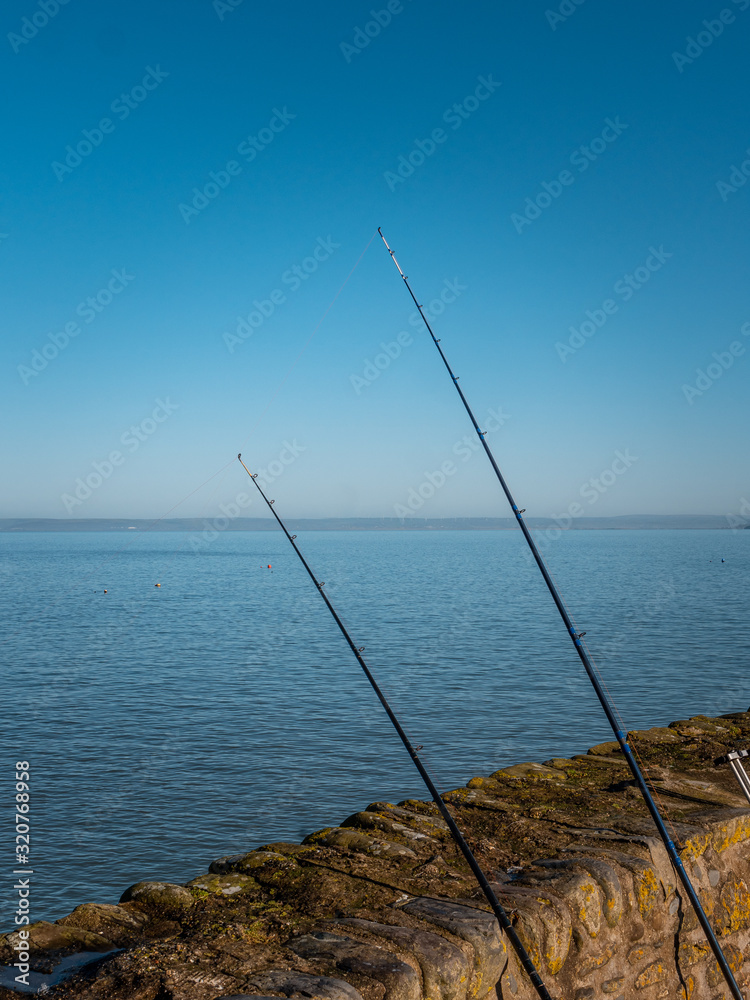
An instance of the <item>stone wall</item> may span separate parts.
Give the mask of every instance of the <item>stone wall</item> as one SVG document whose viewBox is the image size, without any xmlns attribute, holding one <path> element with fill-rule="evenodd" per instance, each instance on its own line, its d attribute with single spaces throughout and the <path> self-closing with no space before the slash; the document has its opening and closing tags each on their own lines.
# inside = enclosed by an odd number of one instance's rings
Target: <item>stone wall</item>
<svg viewBox="0 0 750 1000">
<path fill-rule="evenodd" d="M 408 800 L 397 805 L 375 802 L 337 827 L 313 833 L 301 844 L 274 844 L 212 862 L 207 873 L 182 886 L 140 882 L 125 892 L 119 905 L 85 904 L 58 922 L 33 925 L 30 934 L 35 986 L 53 981 L 52 969 L 62 955 L 104 953 L 104 957 L 46 995 L 81 1000 L 208 1000 L 264 996 L 356 1000 L 530 1000 L 537 997 L 432 803 Z M 729 994 L 695 916 L 674 873 L 616 743 L 605 743 L 573 758 L 515 765 L 469 782 L 445 796 L 552 995 L 569 1000 L 655 1000 L 659 998 L 729 1000 Z M 714 768 L 713 758 L 750 741 L 749 712 L 713 719 L 699 717 L 631 735 L 686 866 L 743 991 L 750 998 L 750 872 L 750 812 L 728 767 Z M 0 939 L 0 961 L 9 962 L 15 934 Z M 18 996 L 0 988 L 0 999 Z"/>
</svg>

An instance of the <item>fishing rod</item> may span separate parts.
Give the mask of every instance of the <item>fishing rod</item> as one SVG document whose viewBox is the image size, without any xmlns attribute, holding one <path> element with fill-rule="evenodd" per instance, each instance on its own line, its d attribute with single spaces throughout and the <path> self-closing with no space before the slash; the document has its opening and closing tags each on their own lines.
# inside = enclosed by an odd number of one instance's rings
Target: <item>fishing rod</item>
<svg viewBox="0 0 750 1000">
<path fill-rule="evenodd" d="M 486 440 L 486 433 L 481 430 L 453 371 L 427 318 L 395 256 L 379 227 L 378 232 L 416 306 L 450 376 L 524 536 L 588 676 L 664 844 L 674 869 L 690 900 L 725 979 L 735 1000 L 744 1000 L 728 963 L 675 846 L 671 839 L 625 734 L 620 729 L 612 705 L 597 676 L 595 668 L 581 640 L 585 632 L 577 631 L 523 518 L 524 510 L 519 510 Z"/>
<path fill-rule="evenodd" d="M 420 747 L 414 747 L 408 737 L 362 656 L 364 648 L 356 645 L 323 589 L 325 583 L 318 580 L 295 542 L 296 535 L 291 535 L 273 505 L 275 500 L 269 500 L 257 481 L 257 474 L 252 474 L 238 453 L 238 460 L 248 474 L 285 535 L 318 591 L 392 723 L 449 828 L 451 835 L 467 861 L 498 921 L 511 943 L 523 967 L 526 971 L 541 1000 L 552 1000 L 550 995 L 512 924 L 508 915 L 497 898 L 473 853 L 439 793 L 419 756 Z"/>
</svg>

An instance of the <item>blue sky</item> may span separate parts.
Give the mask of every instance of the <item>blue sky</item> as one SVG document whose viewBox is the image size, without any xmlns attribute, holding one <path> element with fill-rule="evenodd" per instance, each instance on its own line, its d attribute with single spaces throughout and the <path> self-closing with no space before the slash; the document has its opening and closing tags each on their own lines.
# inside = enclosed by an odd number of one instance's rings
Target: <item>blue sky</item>
<svg viewBox="0 0 750 1000">
<path fill-rule="evenodd" d="M 746 105 L 750 0 L 659 5 L 632 2 L 491 3 L 399 0 L 389 3 L 199 2 L 9 0 L 2 12 L 4 109 L 0 259 L 4 281 L 2 367 L 4 493 L 0 516 L 101 517 L 213 516 L 249 487 L 235 454 L 265 471 L 270 493 L 289 516 L 507 515 L 488 464 L 462 441 L 472 431 L 426 333 L 410 321 L 414 308 L 375 230 L 381 226 L 421 301 L 432 305 L 435 329 L 488 437 L 520 505 L 532 516 L 558 515 L 577 503 L 589 514 L 734 512 L 749 495 L 747 417 L 750 327 L 748 284 L 750 125 Z M 264 515 L 255 500 L 242 513 Z"/>
</svg>

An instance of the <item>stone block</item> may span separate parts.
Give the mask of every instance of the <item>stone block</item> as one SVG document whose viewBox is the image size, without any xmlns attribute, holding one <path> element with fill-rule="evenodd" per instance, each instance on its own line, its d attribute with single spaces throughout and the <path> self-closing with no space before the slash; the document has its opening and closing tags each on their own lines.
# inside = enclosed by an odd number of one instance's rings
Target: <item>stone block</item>
<svg viewBox="0 0 750 1000">
<path fill-rule="evenodd" d="M 257 886 L 257 882 L 251 877 L 233 872 L 224 875 L 212 874 L 201 876 L 187 883 L 187 888 L 217 895 L 230 896 L 245 892 Z"/>
<path fill-rule="evenodd" d="M 472 964 L 461 949 L 439 934 L 409 927 L 382 924 L 362 919 L 351 918 L 337 921 L 335 925 L 384 939 L 401 951 L 413 955 L 421 969 L 424 987 L 424 995 L 432 1000 L 463 1000 L 472 975 Z"/>
<path fill-rule="evenodd" d="M 719 932 L 725 935 L 750 926 L 750 892 L 744 880 L 734 878 L 730 878 L 723 887 L 719 896 L 720 904 L 716 916 Z"/>
<path fill-rule="evenodd" d="M 609 741 L 593 746 L 588 749 L 587 754 L 591 756 L 615 756 L 620 755 L 624 761 L 620 744 L 616 741 Z"/>
<path fill-rule="evenodd" d="M 518 917 L 515 928 L 531 958 L 540 970 L 555 975 L 560 972 L 570 951 L 572 939 L 572 924 L 570 907 L 556 879 L 554 885 L 555 893 L 551 892 L 549 882 L 538 888 L 533 879 L 525 879 L 504 885 L 492 884 L 493 890 L 506 911 L 517 913 Z"/>
<path fill-rule="evenodd" d="M 398 821 L 370 811 L 364 811 L 352 815 L 340 825 L 344 828 L 352 828 L 381 831 L 393 837 L 435 846 L 439 846 L 440 841 L 427 833 L 414 829 Z"/>
<path fill-rule="evenodd" d="M 632 731 L 627 734 L 629 742 L 632 737 L 635 743 L 648 744 L 673 743 L 681 742 L 681 738 L 678 732 L 674 729 L 667 727 L 655 727 L 649 729 Z"/>
<path fill-rule="evenodd" d="M 665 981 L 669 975 L 669 969 L 664 961 L 655 961 L 646 967 L 637 977 L 635 981 L 635 989 L 641 990 L 658 983 Z"/>
<path fill-rule="evenodd" d="M 533 762 L 527 762 L 514 765 L 498 770 L 491 775 L 492 779 L 497 780 L 507 778 L 518 780 L 528 779 L 533 780 L 567 780 L 567 773 L 563 770 L 549 767 Z"/>
<path fill-rule="evenodd" d="M 145 881 L 132 885 L 124 892 L 120 899 L 120 903 L 129 902 L 134 902 L 159 916 L 173 917 L 184 913 L 194 905 L 195 900 L 191 892 L 183 886 L 169 883 Z"/>
<path fill-rule="evenodd" d="M 148 923 L 148 918 L 144 913 L 113 904 L 81 904 L 69 915 L 54 922 L 61 926 L 78 928 L 100 934 L 107 932 L 114 933 L 121 931 L 139 932 Z"/>
<path fill-rule="evenodd" d="M 493 987 L 498 980 L 505 964 L 506 954 L 505 938 L 494 914 L 450 902 L 426 898 L 418 898 L 405 903 L 403 911 L 444 929 L 469 943 L 474 950 L 477 987 L 479 997 Z"/>
<path fill-rule="evenodd" d="M 339 827 L 321 831 L 305 839 L 304 843 L 311 843 L 334 848 L 339 848 L 386 858 L 417 858 L 416 853 L 408 847 L 369 836 L 351 828 L 343 828 Z"/>
<path fill-rule="evenodd" d="M 253 869 L 272 863 L 281 863 L 292 864 L 291 860 L 279 853 L 268 851 L 259 850 L 241 854 L 222 857 L 212 862 L 209 867 L 209 872 L 213 874 L 225 874 L 231 871 L 247 874 L 252 873 Z"/>
<path fill-rule="evenodd" d="M 289 949 L 301 957 L 313 961 L 321 961 L 334 966 L 344 972 L 352 972 L 375 980 L 383 984 L 390 1000 L 421 1000 L 421 977 L 411 965 L 406 964 L 384 949 L 349 938 L 323 931 L 312 931 L 287 943 Z"/>
<path fill-rule="evenodd" d="M 115 949 L 116 945 L 110 940 L 104 937 L 100 933 L 72 926 L 66 926 L 45 921 L 39 921 L 24 928 L 29 931 L 28 942 L 30 952 L 65 952 L 70 953 L 87 951 L 92 952 L 106 952 Z M 19 943 L 20 939 L 17 932 L 12 932 L 6 936 L 8 944 L 12 947 Z"/>
<path fill-rule="evenodd" d="M 415 827 L 436 836 L 438 832 L 448 833 L 448 825 L 441 815 L 428 815 L 388 803 L 376 802 L 367 806 L 366 812 L 385 813 L 394 817 L 404 823 Z"/>
<path fill-rule="evenodd" d="M 739 729 L 727 720 L 713 720 L 703 716 L 696 716 L 686 720 L 680 720 L 670 723 L 669 728 L 675 730 L 680 736 L 695 738 L 722 737 L 739 733 Z"/>
<path fill-rule="evenodd" d="M 261 973 L 253 974 L 244 986 L 260 993 L 281 994 L 287 997 L 303 997 L 307 1000 L 362 1000 L 361 994 L 352 986 L 343 980 L 324 976 L 316 976 L 291 970 L 269 970 Z M 220 998 L 220 1000 L 231 1000 L 231 998 Z M 243 993 L 242 997 L 251 996 Z M 255 1000 L 256 994 L 252 994 Z"/>
</svg>

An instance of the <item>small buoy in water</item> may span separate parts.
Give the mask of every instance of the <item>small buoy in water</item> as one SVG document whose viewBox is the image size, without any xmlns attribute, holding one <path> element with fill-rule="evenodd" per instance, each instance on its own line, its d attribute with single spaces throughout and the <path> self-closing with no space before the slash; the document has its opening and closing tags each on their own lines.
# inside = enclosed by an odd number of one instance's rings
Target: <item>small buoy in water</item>
<svg viewBox="0 0 750 1000">
<path fill-rule="evenodd" d="M 270 569 L 272 568 L 271 564 L 268 564 L 267 568 Z"/>
<path fill-rule="evenodd" d="M 723 557 L 721 560 L 721 563 L 724 563 L 725 561 L 725 560 Z"/>
<path fill-rule="evenodd" d="M 160 583 L 156 583 L 155 586 L 155 587 L 159 588 L 161 585 Z"/>
<path fill-rule="evenodd" d="M 106 588 L 103 592 L 106 594 L 108 592 Z"/>
</svg>

